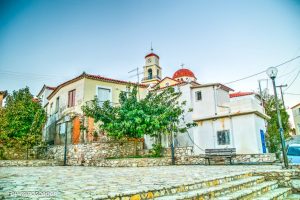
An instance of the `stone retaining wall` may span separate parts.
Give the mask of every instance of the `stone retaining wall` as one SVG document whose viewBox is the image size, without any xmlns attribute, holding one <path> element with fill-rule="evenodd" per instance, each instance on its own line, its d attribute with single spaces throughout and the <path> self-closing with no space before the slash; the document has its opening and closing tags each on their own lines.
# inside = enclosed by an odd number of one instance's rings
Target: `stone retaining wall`
<svg viewBox="0 0 300 200">
<path fill-rule="evenodd" d="M 148 150 L 143 149 L 143 142 L 125 141 L 127 142 L 108 142 L 84 144 L 68 145 L 67 160 L 69 161 L 69 165 L 98 166 L 137 166 L 170 165 L 171 149 L 167 148 L 163 150 L 163 157 L 168 159 L 161 159 L 147 158 L 125 159 L 126 157 L 135 156 L 146 156 L 152 153 Z M 178 165 L 205 164 L 205 155 L 194 155 L 193 147 L 175 147 L 175 163 Z M 233 163 L 251 163 L 266 162 L 270 163 L 275 162 L 276 159 L 275 154 L 256 154 L 248 155 L 238 155 L 233 158 Z M 64 154 L 64 145 L 55 145 L 48 148 L 48 158 L 62 161 Z M 225 158 L 220 160 L 212 160 L 211 164 L 228 164 L 229 162 Z M 118 158 L 111 160 L 106 158 Z M 148 160 L 149 164 L 144 163 Z M 133 161 L 133 165 L 129 163 Z M 165 161 L 169 159 L 169 162 Z"/>
<path fill-rule="evenodd" d="M 264 171 L 254 172 L 254 175 L 263 176 L 264 176 L 267 181 L 270 181 L 277 180 L 280 187 L 291 187 L 293 191 L 293 193 L 300 193 L 300 181 L 299 183 L 300 175 L 300 171 L 298 170 L 293 170 L 289 169 L 291 170 L 278 170 L 270 171 L 262 172 Z"/>
<path fill-rule="evenodd" d="M 33 167 L 50 166 L 56 166 L 61 165 L 61 163 L 57 161 L 53 160 L 0 160 L 0 167 L 13 167 L 24 166 Z"/>
<path fill-rule="evenodd" d="M 97 160 L 105 158 L 114 157 L 126 157 L 131 156 L 140 155 L 144 154 L 143 149 L 143 142 L 127 141 L 122 142 L 104 142 L 85 144 L 71 144 L 67 146 L 67 158 L 72 160 L 76 160 L 84 163 L 89 160 Z M 48 158 L 58 160 L 63 160 L 64 154 L 64 145 L 56 145 L 48 147 Z"/>
<path fill-rule="evenodd" d="M 236 163 L 272 163 L 276 161 L 276 157 L 274 153 L 266 153 L 264 154 L 240 154 L 233 158 L 233 162 Z"/>
<path fill-rule="evenodd" d="M 67 157 L 68 165 L 77 166 L 94 166 L 117 167 L 140 166 L 150 166 L 171 165 L 171 149 L 169 148 L 163 149 L 163 158 L 127 158 L 125 157 L 138 156 L 149 156 L 152 152 L 143 148 L 143 141 L 119 141 L 117 142 L 111 141 L 102 142 L 83 144 L 72 144 L 68 145 Z M 193 151 L 193 147 L 175 147 L 175 165 L 187 165 L 206 164 L 205 155 L 195 155 Z M 275 162 L 276 159 L 275 154 L 256 154 L 248 155 L 238 155 L 233 158 L 233 163 L 237 164 L 242 163 L 257 163 L 266 162 L 270 163 Z M 48 147 L 45 159 L 55 160 L 58 162 L 62 163 L 64 156 L 64 145 L 56 145 Z M 222 158 L 220 159 L 213 159 L 211 164 L 229 164 L 228 160 Z M 11 166 L 20 165 L 27 166 L 27 164 L 28 160 L 24 160 L 23 163 L 16 164 L 12 163 Z M 45 165 L 48 162 L 44 161 Z M 34 163 L 28 165 L 35 165 Z M 49 165 L 52 165 L 50 161 Z"/>
<path fill-rule="evenodd" d="M 69 160 L 68 163 L 70 165 L 78 165 L 89 166 L 108 167 L 141 167 L 160 166 L 164 166 L 171 165 L 171 158 L 167 157 L 162 157 L 164 158 L 136 158 L 116 159 L 109 159 L 95 160 L 91 160 L 87 162 L 83 163 L 79 163 L 75 161 Z"/>
</svg>

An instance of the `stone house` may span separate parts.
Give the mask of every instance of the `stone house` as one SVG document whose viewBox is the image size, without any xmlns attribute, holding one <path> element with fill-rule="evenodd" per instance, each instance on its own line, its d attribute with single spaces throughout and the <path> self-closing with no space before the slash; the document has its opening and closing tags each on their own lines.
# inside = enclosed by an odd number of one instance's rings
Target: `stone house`
<svg viewBox="0 0 300 200">
<path fill-rule="evenodd" d="M 50 88 L 46 86 L 43 87 L 38 96 L 40 99 L 47 113 L 48 119 L 44 128 L 44 140 L 51 144 L 60 144 L 64 143 L 64 135 L 67 127 L 68 142 L 75 144 L 89 142 L 94 140 L 95 127 L 93 119 L 84 117 L 81 107 L 90 102 L 97 96 L 100 102 L 98 103 L 102 103 L 108 99 L 112 104 L 117 105 L 119 102 L 119 95 L 121 91 L 127 91 L 129 85 L 134 83 L 107 78 L 100 76 L 83 73 L 83 74 L 61 84 L 54 88 Z M 140 96 L 143 97 L 146 86 L 139 83 Z M 71 117 L 71 121 L 66 123 L 64 119 L 67 115 Z M 82 130 L 82 126 L 87 127 L 87 130 Z M 47 100 L 43 101 L 46 94 Z"/>
</svg>

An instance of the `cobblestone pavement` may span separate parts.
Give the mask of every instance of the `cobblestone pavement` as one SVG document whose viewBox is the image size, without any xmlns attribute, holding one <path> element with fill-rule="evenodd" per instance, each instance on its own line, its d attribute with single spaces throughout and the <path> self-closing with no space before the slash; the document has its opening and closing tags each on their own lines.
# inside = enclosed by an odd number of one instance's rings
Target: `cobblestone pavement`
<svg viewBox="0 0 300 200">
<path fill-rule="evenodd" d="M 89 199 L 93 197 L 100 197 L 103 195 L 119 193 L 125 193 L 131 191 L 144 191 L 152 188 L 155 189 L 166 186 L 191 183 L 203 180 L 226 176 L 256 170 L 256 171 L 265 170 L 280 169 L 280 166 L 250 166 L 173 166 L 151 167 L 114 168 L 92 167 L 64 167 L 60 166 L 50 167 L 0 167 L 0 198 L 15 199 L 27 199 L 24 197 L 28 196 L 32 199 L 41 199 L 41 197 L 52 196 L 50 199 Z M 23 197 L 18 198 L 14 195 L 23 195 Z"/>
</svg>

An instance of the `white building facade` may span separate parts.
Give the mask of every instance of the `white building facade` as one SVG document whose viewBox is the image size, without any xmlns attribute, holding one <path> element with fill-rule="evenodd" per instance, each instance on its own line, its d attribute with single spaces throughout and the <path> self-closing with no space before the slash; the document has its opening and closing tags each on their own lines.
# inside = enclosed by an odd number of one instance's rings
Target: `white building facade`
<svg viewBox="0 0 300 200">
<path fill-rule="evenodd" d="M 265 137 L 266 133 L 266 121 L 269 117 L 265 113 L 259 96 L 252 92 L 243 92 L 233 93 L 232 89 L 219 83 L 205 84 L 201 84 L 197 82 L 197 78 L 191 70 L 182 68 L 178 70 L 174 73 L 173 78 L 167 77 L 163 79 L 154 86 L 162 89 L 171 86 L 183 93 L 179 101 L 186 101 L 185 112 L 185 122 L 196 122 L 197 126 L 191 129 L 186 133 L 177 134 L 174 140 L 175 147 L 193 146 L 194 154 L 204 154 L 206 149 L 231 148 L 235 148 L 238 154 L 256 154 L 267 153 Z M 145 137 L 146 148 L 151 148 L 154 140 L 147 137 Z M 170 139 L 165 136 L 162 138 L 163 146 L 170 146 Z M 152 53 L 148 55 L 159 57 Z M 187 112 L 191 108 L 193 112 Z M 147 71 L 144 71 L 145 75 L 147 75 Z"/>
</svg>

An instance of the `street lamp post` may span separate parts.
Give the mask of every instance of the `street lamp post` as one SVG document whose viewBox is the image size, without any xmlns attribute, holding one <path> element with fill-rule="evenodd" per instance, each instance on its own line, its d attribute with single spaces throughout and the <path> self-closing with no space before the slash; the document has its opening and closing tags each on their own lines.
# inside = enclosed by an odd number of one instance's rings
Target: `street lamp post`
<svg viewBox="0 0 300 200">
<path fill-rule="evenodd" d="M 277 115 L 278 122 L 279 126 L 279 130 L 281 142 L 283 156 L 284 164 L 285 168 L 288 168 L 288 161 L 286 153 L 285 145 L 284 132 L 282 124 L 282 122 L 279 107 L 277 95 L 275 79 L 277 75 L 278 71 L 277 68 L 273 67 L 271 67 L 267 69 L 267 73 L 270 78 L 271 78 L 273 86 L 274 92 L 275 100 Z"/>
<path fill-rule="evenodd" d="M 68 125 L 69 120 L 70 122 L 70 118 L 69 116 L 65 116 L 64 120 L 65 122 L 65 141 L 64 156 L 64 166 L 68 165 L 66 163 L 67 159 L 66 155 L 67 157 L 67 139 Z"/>
</svg>

